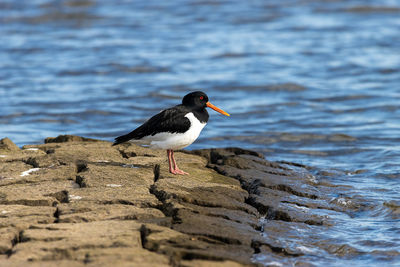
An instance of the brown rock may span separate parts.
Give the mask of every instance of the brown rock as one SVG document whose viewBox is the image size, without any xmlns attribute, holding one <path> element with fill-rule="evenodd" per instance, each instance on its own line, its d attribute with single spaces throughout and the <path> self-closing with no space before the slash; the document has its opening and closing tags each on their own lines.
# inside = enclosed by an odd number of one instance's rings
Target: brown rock
<svg viewBox="0 0 400 267">
<path fill-rule="evenodd" d="M 42 224 L 51 223 L 55 221 L 54 214 L 56 211 L 56 207 L 43 206 L 39 206 L 15 205 L 0 205 L 0 229 L 11 227 L 13 227 L 18 230 L 22 230 L 32 225 L 37 224 Z"/>
<path fill-rule="evenodd" d="M 100 142 L 100 140 L 98 140 L 90 138 L 83 137 L 71 135 L 61 135 L 57 137 L 50 137 L 46 138 L 44 142 L 47 144 L 48 143 L 56 143 L 73 142 Z"/>
<path fill-rule="evenodd" d="M 21 161 L 14 161 L 10 162 L 2 163 L 0 168 L 2 175 L 0 178 L 0 186 L 15 184 L 36 183 L 47 181 L 53 181 L 60 180 L 64 181 L 71 180 L 75 180 L 76 172 L 76 165 L 59 165 L 42 168 L 33 167 Z M 1 193 L 1 187 L 0 190 Z"/>
<path fill-rule="evenodd" d="M 178 231 L 184 233 L 196 236 L 202 236 L 216 240 L 226 244 L 237 245 L 246 245 L 251 248 L 252 239 L 257 233 L 248 223 L 240 223 L 232 221 L 231 220 L 219 217 L 214 217 L 203 215 L 183 209 L 177 210 L 176 219 L 180 222 L 173 225 L 173 229 Z M 222 232 L 221 229 L 225 229 Z"/>
<path fill-rule="evenodd" d="M 201 259 L 211 261 L 222 261 L 228 259 L 246 264 L 251 264 L 249 256 L 253 254 L 253 249 L 249 246 L 233 244 L 228 244 L 222 241 L 219 241 L 213 238 L 208 238 L 202 235 L 188 235 L 166 228 L 148 224 L 142 227 L 142 240 L 144 247 L 152 251 L 156 251 L 169 256 L 172 262 L 178 262 L 185 258 L 186 260 Z"/>
<path fill-rule="evenodd" d="M 115 146 L 108 142 L 73 136 L 60 136 L 46 139 L 46 144 L 25 146 L 21 149 L 1 151 L 0 162 L 0 266 L 111 266 L 244 266 L 254 265 L 255 253 L 260 253 L 272 260 L 289 264 L 307 263 L 291 260 L 307 252 L 307 248 L 317 245 L 329 253 L 344 255 L 353 251 L 351 247 L 342 248 L 328 243 L 323 246 L 317 234 L 326 225 L 333 223 L 328 217 L 345 209 L 341 201 L 332 200 L 332 195 L 339 189 L 310 175 L 305 166 L 288 163 L 283 164 L 267 161 L 259 153 L 238 148 L 201 150 L 193 152 L 176 152 L 176 158 L 181 168 L 191 174 L 186 176 L 176 176 L 169 173 L 165 150 L 152 150 L 127 143 Z M 311 239 L 306 239 L 297 229 L 309 233 Z M 352 210 L 362 208 L 361 201 Z"/>
<path fill-rule="evenodd" d="M 0 254 L 7 254 L 12 250 L 13 244 L 18 238 L 19 236 L 19 230 L 13 227 L 6 227 L 4 228 L 0 228 L 0 237 L 1 235 L 0 244 Z M 1 262 L 1 258 L 0 260 Z"/>
<path fill-rule="evenodd" d="M 58 222 L 63 223 L 70 223 L 87 222 L 101 220 L 130 220 L 147 221 L 156 218 L 164 218 L 165 216 L 160 210 L 153 208 L 141 208 L 131 205 L 113 204 L 115 205 L 106 205 L 98 204 L 81 200 L 83 201 L 73 201 L 70 203 L 62 203 L 57 206 L 57 210 Z"/>
<path fill-rule="evenodd" d="M 109 220 L 107 221 L 98 221 L 94 222 L 66 224 L 64 223 L 41 225 L 26 230 L 21 234 L 19 243 L 14 246 L 13 253 L 10 258 L 11 261 L 56 261 L 66 259 L 96 265 L 100 264 L 104 266 L 118 264 L 123 265 L 129 263 L 132 265 L 139 264 L 142 266 L 168 266 L 168 258 L 164 256 L 152 253 L 142 247 L 140 232 L 141 225 L 133 221 L 121 221 Z"/>
<path fill-rule="evenodd" d="M 0 151 L 18 151 L 21 149 L 16 145 L 8 138 L 4 138 L 0 140 Z"/>
<path fill-rule="evenodd" d="M 221 207 L 236 210 L 242 210 L 252 214 L 256 213 L 256 210 L 252 207 L 244 203 L 245 199 L 249 194 L 236 185 L 227 185 L 211 183 L 200 183 L 193 180 L 189 182 L 176 178 L 174 179 L 162 179 L 156 182 L 151 191 L 162 201 L 167 202 L 172 199 L 175 199 L 179 201 L 206 207 Z M 186 188 L 187 183 L 192 183 Z"/>
<path fill-rule="evenodd" d="M 47 181 L 43 183 L 14 184 L 4 186 L 0 186 L 0 204 L 7 205 L 12 205 L 39 206 L 56 206 L 60 201 L 55 197 L 54 193 L 75 187 L 72 181 Z"/>
</svg>

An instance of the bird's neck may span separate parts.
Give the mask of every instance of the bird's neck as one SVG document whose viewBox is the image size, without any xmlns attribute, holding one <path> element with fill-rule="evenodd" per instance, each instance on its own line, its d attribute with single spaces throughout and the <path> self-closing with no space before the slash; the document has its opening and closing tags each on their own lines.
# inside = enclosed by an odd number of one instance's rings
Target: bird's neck
<svg viewBox="0 0 400 267">
<path fill-rule="evenodd" d="M 202 109 L 198 109 L 192 110 L 192 111 L 196 118 L 202 123 L 207 123 L 208 121 L 209 116 L 208 111 L 204 108 L 200 108 Z"/>
</svg>

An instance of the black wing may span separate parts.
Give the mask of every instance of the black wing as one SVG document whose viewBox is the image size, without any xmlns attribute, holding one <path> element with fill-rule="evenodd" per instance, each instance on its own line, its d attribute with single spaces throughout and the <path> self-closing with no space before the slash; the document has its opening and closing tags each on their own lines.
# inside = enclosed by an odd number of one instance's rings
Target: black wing
<svg viewBox="0 0 400 267">
<path fill-rule="evenodd" d="M 164 132 L 175 133 L 182 133 L 187 131 L 190 127 L 190 122 L 188 118 L 184 117 L 189 112 L 183 105 L 179 105 L 172 108 L 164 110 L 152 117 L 143 124 L 136 129 L 129 133 L 125 135 L 120 136 L 115 139 L 113 146 L 130 140 L 134 139 L 138 140 L 146 136 L 153 136 L 158 133 Z"/>
</svg>

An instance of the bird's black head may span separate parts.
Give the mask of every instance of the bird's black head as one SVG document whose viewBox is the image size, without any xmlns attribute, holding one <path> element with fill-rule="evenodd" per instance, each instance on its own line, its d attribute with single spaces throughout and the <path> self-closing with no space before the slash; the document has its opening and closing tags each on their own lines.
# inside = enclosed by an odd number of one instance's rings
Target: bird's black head
<svg viewBox="0 0 400 267">
<path fill-rule="evenodd" d="M 208 100 L 208 97 L 204 92 L 198 91 L 187 94 L 187 95 L 184 96 L 182 103 L 184 106 L 201 109 L 206 108 Z"/>
<path fill-rule="evenodd" d="M 182 103 L 185 106 L 191 109 L 196 111 L 196 110 L 207 114 L 207 118 L 208 118 L 208 114 L 206 110 L 204 109 L 207 107 L 211 108 L 220 113 L 226 116 L 230 116 L 230 115 L 221 109 L 215 106 L 208 101 L 208 97 L 205 93 L 200 91 L 196 91 L 188 94 L 183 98 Z"/>
</svg>

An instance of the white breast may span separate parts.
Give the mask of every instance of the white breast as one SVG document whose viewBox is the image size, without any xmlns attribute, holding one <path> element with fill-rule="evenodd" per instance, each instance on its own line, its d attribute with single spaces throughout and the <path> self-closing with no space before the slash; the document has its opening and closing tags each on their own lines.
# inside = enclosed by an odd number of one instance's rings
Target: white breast
<svg viewBox="0 0 400 267">
<path fill-rule="evenodd" d="M 190 128 L 186 132 L 182 133 L 168 133 L 168 132 L 156 134 L 156 135 L 143 138 L 145 140 L 149 141 L 149 145 L 151 148 L 166 149 L 181 149 L 188 146 L 194 142 L 198 137 L 202 129 L 205 127 L 206 123 L 202 123 L 195 117 L 193 113 L 189 113 L 184 116 L 189 119 L 190 123 Z"/>
</svg>

